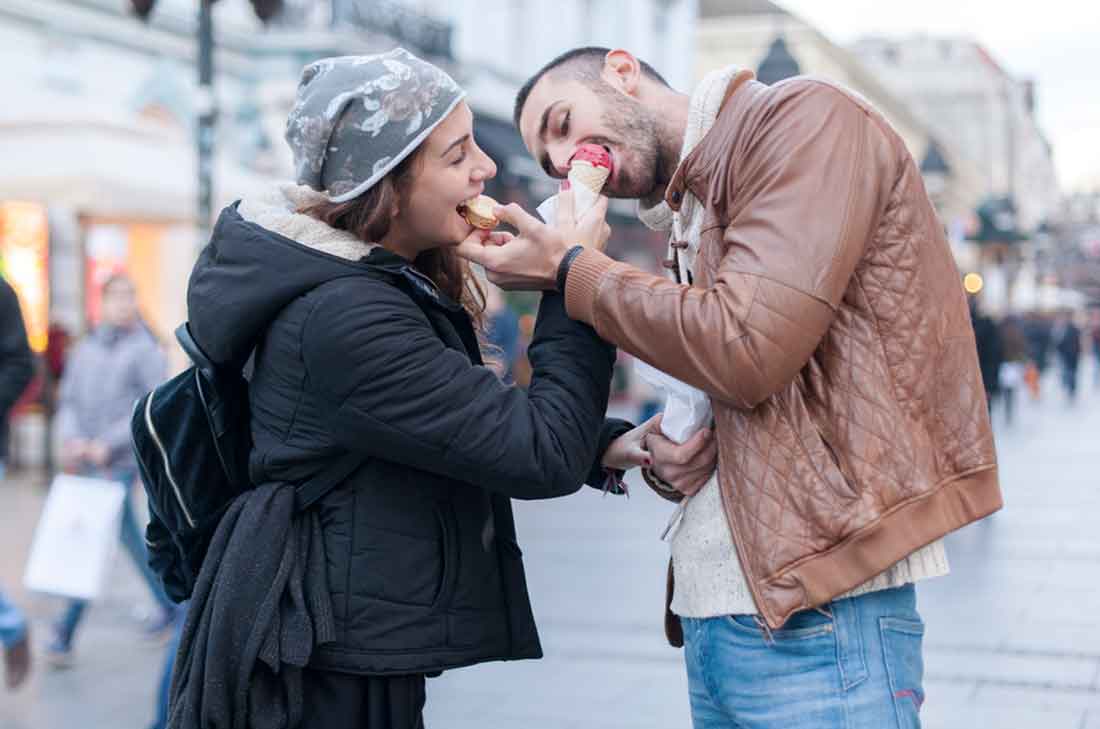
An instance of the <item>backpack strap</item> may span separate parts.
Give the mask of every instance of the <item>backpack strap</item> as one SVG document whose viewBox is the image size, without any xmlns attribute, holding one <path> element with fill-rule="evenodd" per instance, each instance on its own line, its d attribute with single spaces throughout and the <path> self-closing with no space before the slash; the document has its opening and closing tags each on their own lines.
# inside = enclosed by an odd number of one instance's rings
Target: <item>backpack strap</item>
<svg viewBox="0 0 1100 729">
<path fill-rule="evenodd" d="M 299 512 L 307 510 L 334 488 L 342 483 L 370 458 L 360 453 L 349 452 L 341 457 L 319 474 L 309 481 L 299 486 L 296 490 L 296 508 Z"/>
<path fill-rule="evenodd" d="M 198 370 L 211 382 L 215 381 L 217 369 L 215 365 L 197 343 L 191 333 L 188 322 L 184 322 L 175 330 L 175 335 L 181 347 Z"/>
</svg>

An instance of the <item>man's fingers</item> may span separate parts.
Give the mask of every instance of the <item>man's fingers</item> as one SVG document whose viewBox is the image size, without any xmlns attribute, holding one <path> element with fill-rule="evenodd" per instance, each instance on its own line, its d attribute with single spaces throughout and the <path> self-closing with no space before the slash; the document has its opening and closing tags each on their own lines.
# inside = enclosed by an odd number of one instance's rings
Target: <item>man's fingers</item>
<svg viewBox="0 0 1100 729">
<path fill-rule="evenodd" d="M 572 189 L 561 189 L 558 196 L 557 216 L 555 224 L 560 227 L 564 225 L 572 226 L 574 222 L 575 199 Z"/>
<path fill-rule="evenodd" d="M 677 447 L 677 451 L 675 455 L 677 458 L 676 462 L 682 464 L 686 464 L 690 462 L 707 447 L 711 439 L 711 434 L 709 429 L 704 428 L 693 435 L 686 441 Z"/>
<path fill-rule="evenodd" d="M 456 253 L 461 257 L 469 261 L 480 265 L 488 271 L 493 269 L 494 252 L 500 249 L 494 246 L 486 246 L 480 241 L 469 237 L 456 247 Z"/>
<path fill-rule="evenodd" d="M 707 446 L 711 439 L 709 428 L 697 432 L 682 444 L 677 444 L 655 430 L 648 432 L 646 436 L 646 442 L 649 448 L 654 454 L 655 462 L 683 466 L 692 462 Z"/>
<path fill-rule="evenodd" d="M 579 225 L 582 225 L 588 221 L 597 218 L 601 220 L 606 218 L 609 202 L 608 198 L 602 194 L 597 197 L 596 202 L 585 213 L 578 222 Z"/>
<path fill-rule="evenodd" d="M 485 239 L 485 243 L 499 246 L 507 244 L 515 238 L 511 233 L 504 231 L 497 231 L 492 233 Z"/>
<path fill-rule="evenodd" d="M 512 203 L 502 206 L 497 206 L 494 210 L 494 215 L 500 220 L 511 225 L 515 228 L 520 231 L 521 235 L 530 230 L 534 227 L 543 225 L 542 222 L 525 211 L 521 206 L 516 203 Z"/>
</svg>

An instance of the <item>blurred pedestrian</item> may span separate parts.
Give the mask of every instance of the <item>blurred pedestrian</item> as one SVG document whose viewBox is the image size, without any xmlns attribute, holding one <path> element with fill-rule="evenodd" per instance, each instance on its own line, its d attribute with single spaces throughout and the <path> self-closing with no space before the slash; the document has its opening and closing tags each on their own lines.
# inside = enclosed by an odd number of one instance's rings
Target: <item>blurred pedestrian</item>
<svg viewBox="0 0 1100 729">
<path fill-rule="evenodd" d="M 994 320 L 983 313 L 976 298 L 971 297 L 969 302 L 980 370 L 988 408 L 992 413 L 992 406 L 1000 391 L 1000 373 L 1004 358 L 1003 348 L 999 328 Z"/>
<path fill-rule="evenodd" d="M 1078 372 L 1081 355 L 1081 331 L 1076 325 L 1070 312 L 1061 312 L 1057 318 L 1052 333 L 1052 340 L 1059 359 L 1062 381 L 1069 403 L 1073 404 L 1076 400 Z"/>
<path fill-rule="evenodd" d="M 1094 386 L 1100 390 L 1100 308 L 1094 308 L 1091 313 L 1088 338 L 1092 348 L 1093 358 Z"/>
<path fill-rule="evenodd" d="M 22 685 L 29 675 L 31 666 L 31 657 L 28 622 L 23 612 L 11 602 L 4 592 L 0 588 L 0 646 L 3 650 L 6 686 L 12 691 Z"/>
<path fill-rule="evenodd" d="M 1019 317 L 1010 314 L 1002 320 L 999 330 L 1000 339 L 1002 344 L 1003 360 L 999 375 L 1000 398 L 1004 405 L 1006 423 L 1011 425 L 1014 419 L 1018 389 L 1025 384 L 1025 373 L 1030 360 L 1028 343 Z"/>
<path fill-rule="evenodd" d="M 1037 368 L 1040 381 L 1049 364 L 1049 352 L 1051 344 L 1051 320 L 1041 312 L 1033 311 L 1027 315 L 1025 322 L 1025 333 L 1028 338 L 1031 358 Z"/>
<path fill-rule="evenodd" d="M 137 479 L 137 467 L 130 443 L 129 430 L 133 404 L 137 398 L 160 383 L 167 374 L 167 360 L 159 345 L 139 315 L 134 283 L 126 274 L 115 274 L 102 285 L 101 307 L 102 319 L 98 326 L 72 350 L 60 384 L 55 428 L 61 445 L 61 466 L 66 472 L 116 481 L 126 492 L 120 535 L 122 544 L 155 601 L 156 611 L 144 627 L 148 637 L 163 637 L 173 624 L 175 608 L 147 563 L 147 552 L 135 509 L 133 487 Z M 72 662 L 74 638 L 88 606 L 84 600 L 73 600 L 55 623 L 46 658 L 56 667 L 65 667 Z"/>
<path fill-rule="evenodd" d="M 17 401 L 32 378 L 34 369 L 33 358 L 28 342 L 17 295 L 5 279 L 0 278 L 0 454 L 7 453 L 8 418 L 13 405 Z M 31 657 L 28 622 L 23 612 L 14 604 L 0 586 L 0 646 L 3 650 L 6 684 L 9 689 L 17 689 L 26 679 L 31 669 Z M 5 479 L 6 464 L 0 455 L 0 484 Z"/>
<path fill-rule="evenodd" d="M 564 179 L 582 145 L 600 144 L 613 160 L 605 195 L 638 199 L 643 222 L 670 233 L 667 266 L 674 280 L 649 274 L 590 249 L 559 242 L 514 210 L 501 211 L 521 234 L 502 245 L 461 248 L 504 286 L 564 289 L 567 313 L 618 346 L 710 395 L 715 425 L 680 447 L 653 431 L 645 437 L 655 465 L 643 474 L 656 492 L 676 501 L 691 496 L 673 539 L 665 629 L 672 644 L 683 645 L 695 729 L 746 726 L 762 729 L 917 726 L 923 697 L 921 620 L 914 583 L 948 573 L 942 537 L 1002 507 L 995 453 L 963 287 L 943 229 L 903 140 L 873 106 L 836 84 L 801 76 L 768 86 L 734 65 L 710 72 L 689 97 L 671 88 L 653 68 L 625 50 L 579 48 L 557 57 L 520 88 L 513 114 L 527 149 L 546 173 Z M 717 475 L 706 458 L 708 441 L 720 450 Z M 669 474 L 693 473 L 682 488 L 667 484 Z"/>
<path fill-rule="evenodd" d="M 519 318 L 513 309 L 508 304 L 499 288 L 489 285 L 486 295 L 486 329 L 485 336 L 488 343 L 498 351 L 491 352 L 491 366 L 506 383 L 514 382 L 516 365 L 522 353 L 522 345 Z"/>
</svg>

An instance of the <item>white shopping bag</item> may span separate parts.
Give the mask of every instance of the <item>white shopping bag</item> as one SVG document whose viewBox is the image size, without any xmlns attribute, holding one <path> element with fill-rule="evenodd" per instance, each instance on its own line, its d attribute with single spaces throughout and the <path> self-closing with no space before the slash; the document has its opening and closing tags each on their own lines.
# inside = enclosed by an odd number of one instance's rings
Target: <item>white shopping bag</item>
<svg viewBox="0 0 1100 729">
<path fill-rule="evenodd" d="M 52 484 L 34 536 L 23 582 L 28 590 L 93 601 L 99 596 L 118 545 L 126 486 L 115 481 L 58 474 Z"/>
</svg>

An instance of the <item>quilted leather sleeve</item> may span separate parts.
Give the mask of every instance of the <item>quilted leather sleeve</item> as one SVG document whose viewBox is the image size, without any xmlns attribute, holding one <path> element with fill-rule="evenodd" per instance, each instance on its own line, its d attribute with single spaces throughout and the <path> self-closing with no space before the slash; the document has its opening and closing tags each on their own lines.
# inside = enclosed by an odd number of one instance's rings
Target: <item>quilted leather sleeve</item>
<svg viewBox="0 0 1100 729">
<path fill-rule="evenodd" d="M 570 315 L 593 325 L 604 339 L 735 407 L 751 409 L 790 383 L 807 362 L 833 320 L 835 310 L 872 234 L 897 175 L 896 155 L 883 129 L 849 98 L 827 85 L 806 80 L 746 133 L 748 139 L 731 148 L 733 172 L 722 177 L 740 181 L 725 192 L 730 219 L 721 237 L 716 270 L 706 286 L 677 284 L 616 262 L 595 251 L 585 251 L 575 260 L 567 282 L 567 305 Z"/>
</svg>

